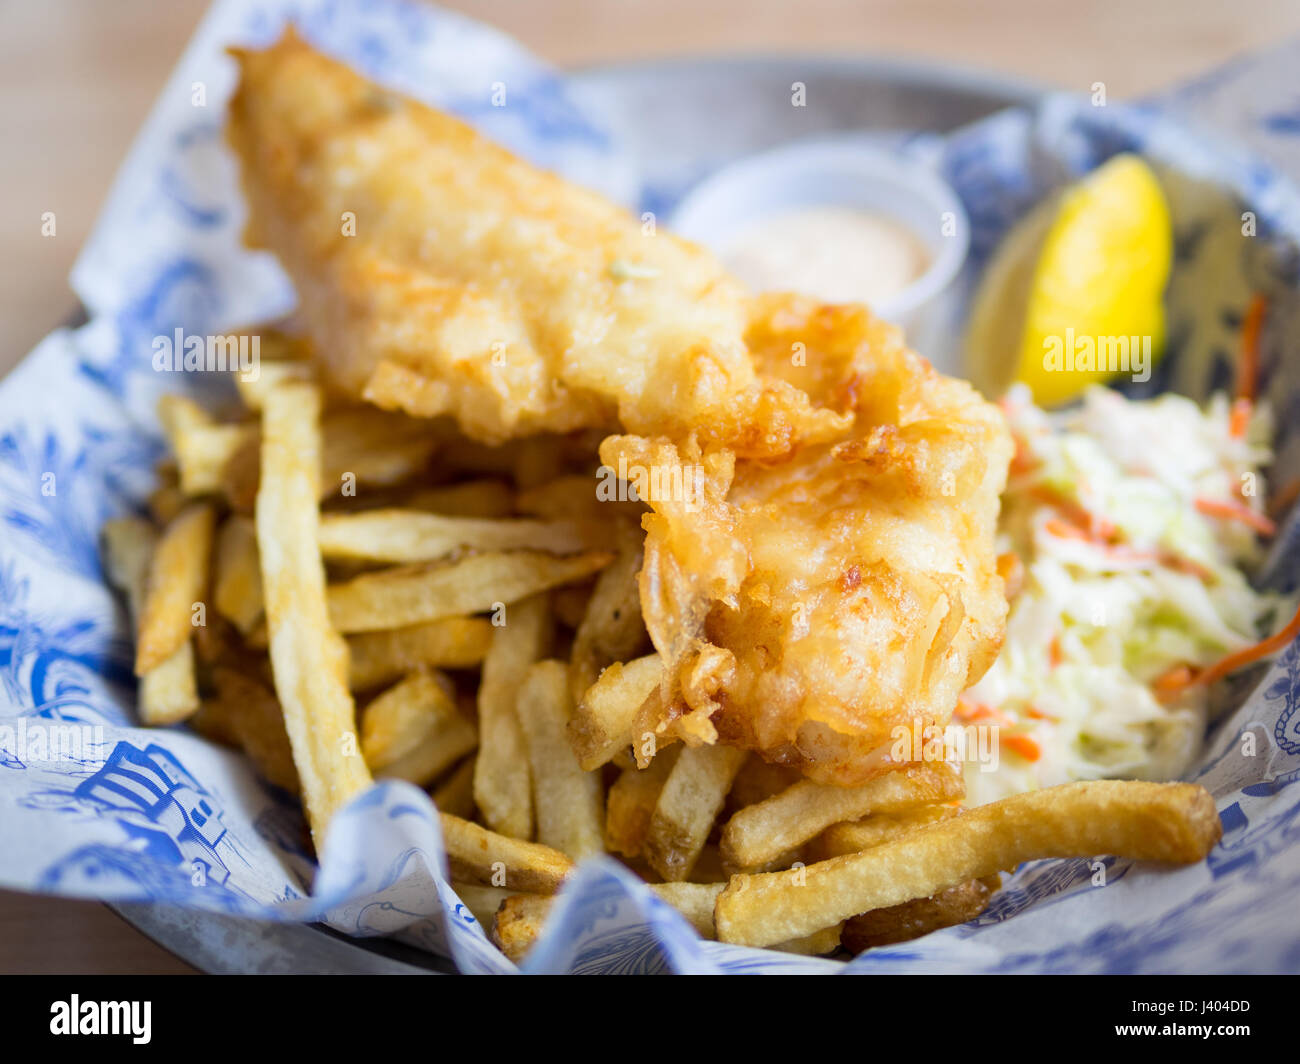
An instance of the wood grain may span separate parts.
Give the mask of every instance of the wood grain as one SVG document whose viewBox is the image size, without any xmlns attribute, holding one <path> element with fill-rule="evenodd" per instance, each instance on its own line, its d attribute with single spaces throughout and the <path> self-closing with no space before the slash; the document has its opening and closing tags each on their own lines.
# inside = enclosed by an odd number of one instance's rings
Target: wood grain
<svg viewBox="0 0 1300 1064">
<path fill-rule="evenodd" d="M 75 901 L 0 890 L 0 974 L 80 975 L 85 974 L 154 974 L 173 975 L 196 974 L 194 969 L 135 930 L 106 906 L 92 901 Z"/>
</svg>

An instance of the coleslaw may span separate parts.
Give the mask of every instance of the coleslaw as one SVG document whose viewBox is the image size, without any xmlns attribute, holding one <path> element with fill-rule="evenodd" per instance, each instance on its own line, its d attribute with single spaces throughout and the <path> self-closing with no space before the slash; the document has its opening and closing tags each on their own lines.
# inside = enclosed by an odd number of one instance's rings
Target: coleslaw
<svg viewBox="0 0 1300 1064">
<path fill-rule="evenodd" d="M 963 696 L 953 723 L 997 725 L 1001 755 L 995 772 L 967 763 L 967 805 L 977 805 L 1023 791 L 1077 779 L 1124 778 L 1171 780 L 1181 777 L 1200 749 L 1210 703 L 1210 666 L 1232 656 L 1249 661 L 1261 636 L 1277 630 L 1287 605 L 1281 596 L 1252 588 L 1245 573 L 1261 559 L 1261 538 L 1274 530 L 1263 508 L 1272 423 L 1268 407 L 1216 395 L 1204 410 L 1187 398 L 1169 394 L 1137 401 L 1102 387 L 1092 387 L 1077 408 L 1052 416 L 1032 404 L 1027 388 L 1016 385 L 1001 402 L 1018 445 L 1002 507 L 999 535 L 1011 601 L 1006 640 L 1000 656 L 985 676 Z"/>
</svg>

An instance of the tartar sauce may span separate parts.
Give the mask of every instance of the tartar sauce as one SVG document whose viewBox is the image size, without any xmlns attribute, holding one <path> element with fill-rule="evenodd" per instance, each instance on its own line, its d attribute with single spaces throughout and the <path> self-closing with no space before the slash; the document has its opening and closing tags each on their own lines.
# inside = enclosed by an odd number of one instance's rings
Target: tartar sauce
<svg viewBox="0 0 1300 1064">
<path fill-rule="evenodd" d="M 890 298 L 919 277 L 929 265 L 929 253 L 910 229 L 884 214 L 835 205 L 796 208 L 769 215 L 736 235 L 721 257 L 731 272 L 755 292 L 778 290 L 802 292 L 829 302 L 863 302 L 875 306 Z"/>
</svg>

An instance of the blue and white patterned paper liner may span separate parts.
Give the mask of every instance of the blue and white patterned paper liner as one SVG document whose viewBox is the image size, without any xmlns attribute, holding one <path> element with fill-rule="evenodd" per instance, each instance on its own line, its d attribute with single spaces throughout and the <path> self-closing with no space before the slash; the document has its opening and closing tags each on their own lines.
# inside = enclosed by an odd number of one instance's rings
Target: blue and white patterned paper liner
<svg viewBox="0 0 1300 1064">
<path fill-rule="evenodd" d="M 0 882 L 9 887 L 115 900 L 146 900 L 276 920 L 323 920 L 352 935 L 389 935 L 451 957 L 466 972 L 514 972 L 446 882 L 437 816 L 427 794 L 405 783 L 383 782 L 350 803 L 332 825 L 322 867 L 313 868 L 296 799 L 256 779 L 243 758 L 179 729 L 136 729 L 128 627 L 99 570 L 95 537 L 104 518 L 142 505 L 161 446 L 152 409 L 159 393 L 193 385 L 190 377 L 152 373 L 149 341 L 178 327 L 199 334 L 276 316 L 292 305 L 291 289 L 272 260 L 239 247 L 240 206 L 231 162 L 220 145 L 221 106 L 234 81 L 225 45 L 266 42 L 291 16 L 309 40 L 383 81 L 459 112 L 524 155 L 628 203 L 641 194 L 601 123 L 572 102 L 562 81 L 498 33 L 421 4 L 382 0 L 361 3 L 221 0 L 208 15 L 123 167 L 99 225 L 74 269 L 73 283 L 90 316 L 87 326 L 50 335 L 0 387 L 0 726 L 0 854 Z M 1216 795 L 1225 825 L 1224 841 L 1203 865 L 1174 870 L 1104 858 L 1105 886 L 1091 861 L 1044 861 L 1020 868 L 979 921 L 842 963 L 701 941 L 684 920 L 611 859 L 588 862 L 559 896 L 545 934 L 523 967 L 530 972 L 1294 971 L 1300 968 L 1300 933 L 1291 902 L 1300 883 L 1300 717 L 1300 646 L 1274 663 L 1247 703 L 1216 732 L 1196 777 Z M 1035 197 L 1120 149 L 1143 150 L 1189 191 L 1176 197 L 1180 271 L 1198 281 L 1172 310 L 1182 341 L 1168 371 L 1181 389 L 1198 396 L 1220 379 L 1240 295 L 1264 286 L 1276 294 L 1265 345 L 1266 394 L 1283 415 L 1284 468 L 1293 469 L 1299 360 L 1288 356 L 1300 218 L 1292 188 L 1250 158 L 1184 133 L 1148 110 L 1088 113 L 1076 102 L 1055 99 L 1035 115 L 1000 115 L 935 149 L 971 212 L 976 246 L 987 248 Z M 1258 212 L 1263 239 L 1222 263 L 1197 257 L 1195 235 L 1218 232 L 1244 204 Z M 16 738 L 66 726 L 88 737 L 76 760 L 42 761 Z M 1280 587 L 1294 582 L 1297 552 L 1292 534 L 1269 572 Z M 506 84 L 510 107 L 490 106 L 494 82 Z M 1254 734 L 1259 756 L 1241 755 L 1245 732 Z M 206 87 L 206 108 L 191 103 L 198 82 Z"/>
</svg>

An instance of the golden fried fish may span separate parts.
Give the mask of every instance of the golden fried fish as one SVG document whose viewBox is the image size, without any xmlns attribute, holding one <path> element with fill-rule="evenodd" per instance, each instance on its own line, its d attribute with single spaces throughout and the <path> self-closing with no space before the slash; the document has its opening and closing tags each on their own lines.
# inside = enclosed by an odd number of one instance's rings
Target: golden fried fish
<svg viewBox="0 0 1300 1064">
<path fill-rule="evenodd" d="M 250 217 L 246 239 L 277 254 L 297 288 L 303 319 L 334 386 L 380 405 L 423 416 L 452 415 L 466 434 L 489 444 L 541 432 L 594 428 L 683 437 L 690 432 L 748 455 L 782 454 L 800 442 L 842 431 L 847 421 L 783 381 L 759 379 L 745 347 L 746 295 L 705 250 L 650 228 L 600 197 L 525 163 L 446 114 L 383 90 L 289 34 L 267 51 L 237 52 L 243 76 L 230 106 L 228 137 L 239 158 Z"/>
<path fill-rule="evenodd" d="M 725 450 L 658 438 L 612 436 L 601 445 L 601 460 L 624 473 L 654 510 L 643 519 L 647 535 L 640 591 L 647 628 L 668 669 L 662 698 L 647 703 L 643 725 L 667 739 L 743 746 L 827 784 L 855 785 L 899 765 L 890 752 L 900 728 L 947 724 L 960 692 L 983 675 L 1001 647 L 1007 604 L 995 561 L 993 532 L 1013 446 L 1001 414 L 964 383 L 941 375 L 902 345 L 899 333 L 858 307 L 827 307 L 795 297 L 765 297 L 757 303 L 748 341 L 760 366 L 808 389 L 818 401 L 854 414 L 855 424 L 834 441 L 801 448 L 777 461 L 738 459 Z"/>
<path fill-rule="evenodd" d="M 661 692 L 643 708 L 643 723 L 666 740 L 739 745 L 826 783 L 855 784 L 896 766 L 889 747 L 898 727 L 946 723 L 961 691 L 985 672 L 1002 640 L 1007 605 L 994 560 L 993 531 L 1012 446 L 1001 415 L 964 384 L 941 376 L 903 346 L 897 331 L 859 307 L 830 307 L 789 295 L 750 299 L 704 250 L 660 232 L 654 236 L 614 205 L 517 159 L 453 118 L 382 90 L 289 35 L 267 51 L 238 53 L 243 76 L 231 105 L 228 134 L 240 160 L 250 210 L 249 241 L 276 252 L 297 287 L 314 349 L 333 385 L 347 394 L 420 416 L 449 415 L 465 434 L 490 445 L 546 433 L 611 432 L 599 454 L 650 503 L 640 593 L 645 625 L 667 668 Z"/>
</svg>

